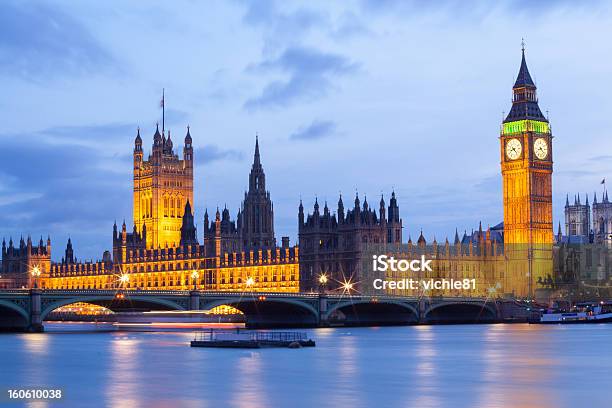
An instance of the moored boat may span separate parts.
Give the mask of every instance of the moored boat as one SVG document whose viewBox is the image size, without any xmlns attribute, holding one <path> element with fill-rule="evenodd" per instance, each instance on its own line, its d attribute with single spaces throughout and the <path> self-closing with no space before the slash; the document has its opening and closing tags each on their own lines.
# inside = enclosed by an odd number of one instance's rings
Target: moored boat
<svg viewBox="0 0 612 408">
<path fill-rule="evenodd" d="M 602 302 L 596 303 L 581 303 L 577 304 L 570 311 L 560 311 L 550 310 L 542 314 L 539 323 L 546 324 L 567 324 L 590 323 L 603 323 L 612 322 L 612 302 Z"/>
</svg>

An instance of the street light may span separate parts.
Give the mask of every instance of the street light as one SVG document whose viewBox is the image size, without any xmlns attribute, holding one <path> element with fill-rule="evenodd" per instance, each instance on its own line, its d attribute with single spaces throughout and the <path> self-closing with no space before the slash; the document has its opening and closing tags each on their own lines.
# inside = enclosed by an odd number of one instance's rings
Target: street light
<svg viewBox="0 0 612 408">
<path fill-rule="evenodd" d="M 354 285 L 350 280 L 346 281 L 346 279 L 342 284 L 343 293 L 348 293 L 349 295 L 351 294 L 351 290 L 353 290 L 354 286 Z"/>
<path fill-rule="evenodd" d="M 255 282 L 254 278 L 252 277 L 248 277 L 245 283 L 247 288 L 250 288 L 254 286 Z"/>
<path fill-rule="evenodd" d="M 318 282 L 319 280 L 320 289 L 320 293 L 324 292 L 325 290 L 325 285 L 327 284 L 328 280 L 328 278 L 325 273 L 322 273 L 319 277 Z"/>
<path fill-rule="evenodd" d="M 198 272 L 194 270 L 191 275 L 192 280 L 193 278 L 194 290 L 197 290 L 197 285 L 199 277 L 199 273 Z"/>
<path fill-rule="evenodd" d="M 34 279 L 34 288 L 37 288 L 37 280 L 41 273 L 40 269 L 37 265 L 33 267 L 31 271 L 31 274 Z"/>
</svg>

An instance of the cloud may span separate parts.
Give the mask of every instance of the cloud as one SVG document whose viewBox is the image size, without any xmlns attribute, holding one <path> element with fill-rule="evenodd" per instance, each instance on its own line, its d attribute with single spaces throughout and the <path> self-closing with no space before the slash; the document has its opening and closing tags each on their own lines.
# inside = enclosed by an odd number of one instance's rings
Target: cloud
<svg viewBox="0 0 612 408">
<path fill-rule="evenodd" d="M 16 238 L 22 234 L 51 235 L 55 246 L 54 259 L 58 258 L 60 240 L 64 239 L 71 233 L 79 239 L 81 245 L 101 253 L 100 244 L 109 247 L 110 230 L 113 218 L 129 213 L 131 183 L 131 157 L 114 155 L 110 152 L 76 143 L 67 143 L 78 133 L 84 138 L 95 134 L 103 135 L 114 124 L 97 129 L 85 126 L 80 132 L 76 127 L 59 127 L 32 134 L 0 135 L 3 147 L 0 151 L 0 160 L 3 164 L 0 170 L 0 235 Z M 64 141 L 62 146 L 39 136 L 45 134 L 52 134 Z M 61 129 L 67 130 L 63 135 Z"/>
<path fill-rule="evenodd" d="M 262 27 L 265 32 L 265 39 L 266 47 L 271 49 L 276 48 L 289 39 L 293 41 L 299 38 L 304 34 L 315 28 L 323 27 L 329 24 L 328 18 L 325 13 L 302 7 L 292 10 L 282 10 L 274 0 L 256 1 L 247 0 L 242 2 L 246 7 L 246 11 L 242 20 L 247 24 L 257 27 Z"/>
<path fill-rule="evenodd" d="M 327 120 L 315 120 L 307 126 L 302 126 L 295 132 L 290 136 L 290 140 L 313 140 L 328 137 L 334 134 L 336 130 L 337 126 L 335 122 Z"/>
<path fill-rule="evenodd" d="M 326 53 L 312 48 L 300 47 L 289 47 L 277 58 L 266 60 L 251 68 L 251 70 L 264 72 L 279 71 L 290 75 L 287 80 L 275 80 L 265 86 L 260 95 L 246 101 L 244 107 L 248 110 L 253 110 L 271 107 L 276 108 L 289 105 L 301 101 L 312 101 L 325 96 L 333 86 L 332 79 L 345 75 L 353 73 L 358 70 L 359 65 L 340 55 L 331 53 Z"/>
<path fill-rule="evenodd" d="M 200 160 L 204 163 L 210 163 L 216 161 L 227 160 L 238 161 L 243 159 L 243 155 L 240 151 L 232 149 L 222 149 L 215 145 L 207 145 L 200 148 L 196 148 L 194 154 L 196 161 L 200 161 Z"/>
<path fill-rule="evenodd" d="M 107 53 L 86 28 L 69 15 L 60 10 L 59 5 L 52 7 L 36 2 L 9 1 L 3 2 L 0 17 L 0 72 L 5 74 L 18 76 L 30 80 L 39 80 L 51 77 L 72 75 L 99 71 L 112 63 L 112 57 Z"/>
</svg>

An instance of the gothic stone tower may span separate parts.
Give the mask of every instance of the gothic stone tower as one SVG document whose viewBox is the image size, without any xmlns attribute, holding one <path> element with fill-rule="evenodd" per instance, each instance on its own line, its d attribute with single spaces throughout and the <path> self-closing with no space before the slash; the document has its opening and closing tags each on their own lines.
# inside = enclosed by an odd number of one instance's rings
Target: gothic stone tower
<svg viewBox="0 0 612 408">
<path fill-rule="evenodd" d="M 271 200 L 269 191 L 266 191 L 265 174 L 261 162 L 259 149 L 258 138 L 256 138 L 254 160 L 249 177 L 249 190 L 245 194 L 241 210 L 238 215 L 238 227 L 246 252 L 250 249 L 270 248 L 274 248 L 276 244 L 274 233 L 273 214 L 273 205 Z"/>
<path fill-rule="evenodd" d="M 508 259 L 504 287 L 506 293 L 511 292 L 520 297 L 533 297 L 536 288 L 535 284 L 539 277 L 545 278 L 548 274 L 552 274 L 552 252 L 553 236 L 552 213 L 552 173 L 553 169 L 552 152 L 552 136 L 548 121 L 539 109 L 535 85 L 528 70 L 523 49 L 520 70 L 513 88 L 513 101 L 511 110 L 502 125 L 500 140 L 501 170 L 503 182 L 504 232 L 504 249 Z"/>
<path fill-rule="evenodd" d="M 569 200 L 569 196 L 566 197 L 566 204 L 564 209 L 566 230 L 566 235 L 584 237 L 588 241 L 591 230 L 590 209 L 588 194 L 586 197 L 586 203 L 582 205 L 579 193 L 574 199 L 574 204 L 570 205 Z"/>
<path fill-rule="evenodd" d="M 187 202 L 193 203 L 193 153 L 192 140 L 188 126 L 184 141 L 183 156 L 182 161 L 174 152 L 170 132 L 166 140 L 165 134 L 160 134 L 158 126 L 154 135 L 152 152 L 147 161 L 143 160 L 142 141 L 139 130 L 135 140 L 134 157 L 133 216 L 133 221 L 138 233 L 142 233 L 143 226 L 146 226 L 146 247 L 151 248 L 156 248 L 164 246 L 175 247 L 179 245 L 181 238 L 181 229 L 183 213 Z"/>
</svg>

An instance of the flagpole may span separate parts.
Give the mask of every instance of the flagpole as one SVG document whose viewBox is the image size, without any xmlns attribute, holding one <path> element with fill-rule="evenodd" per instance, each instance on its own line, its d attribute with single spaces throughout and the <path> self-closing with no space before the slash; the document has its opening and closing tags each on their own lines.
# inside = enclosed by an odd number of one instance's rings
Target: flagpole
<svg viewBox="0 0 612 408">
<path fill-rule="evenodd" d="M 162 91 L 162 134 L 166 134 L 164 133 L 165 131 L 165 88 L 163 88 Z"/>
</svg>

